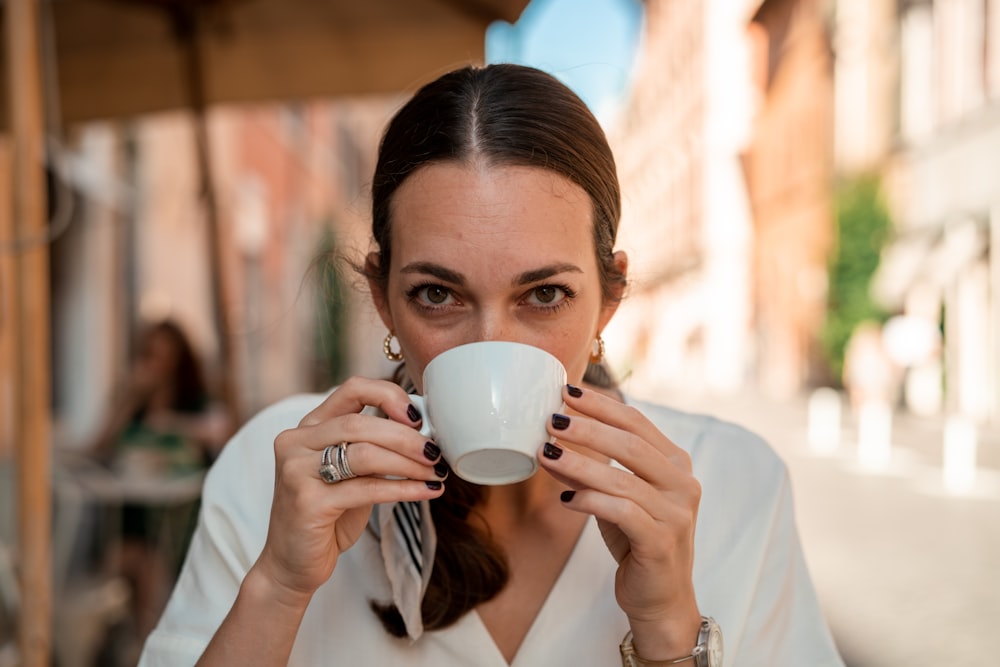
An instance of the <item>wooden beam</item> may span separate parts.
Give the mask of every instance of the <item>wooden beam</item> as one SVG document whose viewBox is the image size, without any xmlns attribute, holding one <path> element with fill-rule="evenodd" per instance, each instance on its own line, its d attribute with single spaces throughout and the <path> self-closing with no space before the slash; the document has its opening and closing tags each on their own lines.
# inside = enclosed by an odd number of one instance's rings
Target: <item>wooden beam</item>
<svg viewBox="0 0 1000 667">
<path fill-rule="evenodd" d="M 346 94 L 368 94 L 412 90 L 447 70 L 468 62 L 482 62 L 485 34 L 464 24 L 431 24 L 419 29 L 391 24 L 361 33 L 341 33 L 321 26 L 288 34 L 276 33 L 221 40 L 209 31 L 202 31 L 199 42 L 205 106 L 313 99 Z M 171 42 L 62 51 L 58 65 L 61 101 L 60 118 L 67 124 L 110 117 L 119 117 L 168 109 L 189 108 L 189 85 L 185 46 L 175 40 Z"/>
<path fill-rule="evenodd" d="M 15 296 L 16 349 L 14 363 L 15 390 L 14 429 L 16 452 L 21 602 L 18 636 L 23 667 L 46 667 L 50 664 L 52 603 L 51 580 L 50 409 L 50 363 L 49 278 L 44 169 L 44 134 L 38 35 L 38 0 L 7 0 L 6 5 L 8 92 L 12 134 L 13 226 L 16 235 L 15 270 L 18 281 Z"/>
<path fill-rule="evenodd" d="M 237 387 L 238 371 L 232 329 L 232 307 L 228 282 L 226 275 L 220 216 L 213 174 L 205 96 L 204 59 L 197 31 L 198 17 L 193 15 L 188 17 L 191 22 L 191 30 L 186 34 L 180 34 L 185 53 L 186 77 L 190 105 L 193 115 L 195 142 L 201 193 L 206 219 L 211 284 L 215 320 L 222 370 L 222 396 L 231 424 L 242 424 L 242 418 Z"/>
</svg>

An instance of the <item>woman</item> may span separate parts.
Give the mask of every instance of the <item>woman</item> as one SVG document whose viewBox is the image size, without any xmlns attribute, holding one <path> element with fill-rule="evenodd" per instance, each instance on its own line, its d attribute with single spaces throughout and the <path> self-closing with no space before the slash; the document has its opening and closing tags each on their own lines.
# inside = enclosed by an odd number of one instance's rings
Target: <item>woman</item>
<svg viewBox="0 0 1000 667">
<path fill-rule="evenodd" d="M 92 449 L 96 455 L 117 467 L 128 468 L 130 457 L 137 452 L 148 454 L 149 471 L 161 474 L 181 474 L 202 468 L 215 457 L 230 434 L 228 419 L 211 401 L 201 362 L 183 329 L 175 321 L 167 319 L 148 325 L 140 334 L 130 377 L 111 406 L 111 410 Z"/>
<path fill-rule="evenodd" d="M 121 475 L 139 478 L 182 476 L 203 469 L 216 455 L 232 431 L 225 413 L 212 404 L 200 360 L 183 329 L 174 320 L 163 320 L 146 326 L 139 336 L 130 376 L 113 402 L 99 436 L 89 450 Z M 156 505 L 127 503 L 122 508 L 122 543 L 114 555 L 118 568 L 131 584 L 133 611 L 138 638 L 142 639 L 151 631 L 165 604 L 175 572 L 157 543 L 165 509 Z"/>
<path fill-rule="evenodd" d="M 626 256 L 612 251 L 621 208 L 613 158 L 602 131 L 583 103 L 553 77 L 527 67 L 498 65 L 453 71 L 420 90 L 395 116 L 384 133 L 373 183 L 374 249 L 363 266 L 377 310 L 388 330 L 386 355 L 404 361 L 396 382 L 353 378 L 327 396 L 292 398 L 257 415 L 230 444 L 207 479 L 201 522 L 170 607 L 146 647 L 143 664 L 264 665 L 567 665 L 664 664 L 683 659 L 699 665 L 723 665 L 707 645 L 716 638 L 713 616 L 726 634 L 726 665 L 841 665 L 818 608 L 795 532 L 787 474 L 769 447 L 743 430 L 708 419 L 625 401 L 600 381 L 601 332 L 614 313 L 625 285 Z M 403 387 L 420 391 L 422 370 L 436 354 L 463 343 L 490 339 L 519 341 L 545 349 L 563 362 L 571 383 L 563 392 L 568 414 L 554 415 L 548 427 L 558 444 L 539 447 L 540 473 L 517 485 L 478 488 L 450 475 L 437 447 L 417 432 L 422 420 Z M 329 445 L 350 442 L 348 479 L 326 484 L 317 470 Z M 362 410 L 374 405 L 386 418 Z"/>
</svg>

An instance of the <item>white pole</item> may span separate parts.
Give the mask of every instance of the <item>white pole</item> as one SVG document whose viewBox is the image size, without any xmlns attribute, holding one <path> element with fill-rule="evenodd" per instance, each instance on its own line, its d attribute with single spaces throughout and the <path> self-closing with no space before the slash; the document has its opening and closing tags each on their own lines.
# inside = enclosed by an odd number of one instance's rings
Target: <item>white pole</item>
<svg viewBox="0 0 1000 667">
<path fill-rule="evenodd" d="M 889 467 L 892 451 L 892 413 L 888 404 L 880 401 L 872 401 L 861 405 L 858 411 L 858 460 L 861 467 L 866 470 L 874 472 L 883 471 Z"/>
<path fill-rule="evenodd" d="M 841 397 L 837 391 L 828 387 L 823 387 L 815 390 L 811 393 L 808 406 L 808 441 L 810 450 L 818 454 L 828 455 L 833 453 L 838 449 L 841 439 Z"/>
<path fill-rule="evenodd" d="M 996 203 L 990 211 L 989 235 L 989 298 L 988 304 L 990 332 L 988 355 L 990 370 L 988 374 L 989 383 L 988 410 L 989 418 L 994 422 L 1000 421 L 1000 203 Z"/>
<path fill-rule="evenodd" d="M 976 424 L 971 420 L 961 416 L 951 416 L 946 419 L 943 441 L 943 484 L 948 492 L 958 494 L 966 494 L 972 491 L 975 485 L 978 438 Z"/>
</svg>

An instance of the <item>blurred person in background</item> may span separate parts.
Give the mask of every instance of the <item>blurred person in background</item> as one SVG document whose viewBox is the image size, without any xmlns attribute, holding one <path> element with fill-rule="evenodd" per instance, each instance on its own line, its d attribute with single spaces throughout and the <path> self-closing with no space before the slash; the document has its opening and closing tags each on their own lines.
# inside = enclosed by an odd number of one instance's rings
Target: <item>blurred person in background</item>
<svg viewBox="0 0 1000 667">
<path fill-rule="evenodd" d="M 626 285 L 627 256 L 613 249 L 622 207 L 614 159 L 599 123 L 579 98 L 553 76 L 517 64 L 457 69 L 420 89 L 391 120 L 382 139 L 372 186 L 373 247 L 360 268 L 388 333 L 382 351 L 399 365 L 393 381 L 354 377 L 328 394 L 291 397 L 259 413 L 230 441 L 206 479 L 200 519 L 183 569 L 164 616 L 146 643 L 140 664 L 147 667 L 190 665 L 386 665 L 585 666 L 690 664 L 698 666 L 842 667 L 807 572 L 798 537 L 787 470 L 765 441 L 734 425 L 624 397 L 604 367 L 601 333 L 617 309 Z M 420 435 L 422 416 L 407 395 L 422 390 L 422 371 L 437 353 L 483 339 L 533 344 L 557 357 L 566 369 L 565 414 L 553 414 L 546 427 L 554 442 L 538 444 L 539 473 L 515 485 L 479 486 L 453 476 L 436 443 Z"/>
<path fill-rule="evenodd" d="M 108 466 L 118 475 L 140 480 L 182 477 L 205 469 L 217 456 L 232 430 L 226 411 L 211 399 L 202 364 L 189 339 L 179 324 L 170 319 L 147 325 L 139 336 L 129 376 L 118 390 L 90 453 Z M 174 574 L 167 554 L 162 554 L 157 542 L 163 510 L 154 504 L 126 502 L 122 509 L 122 538 L 120 551 L 115 554 L 117 568 L 132 586 L 135 626 L 140 637 L 145 637 L 152 628 L 166 601 Z"/>
</svg>

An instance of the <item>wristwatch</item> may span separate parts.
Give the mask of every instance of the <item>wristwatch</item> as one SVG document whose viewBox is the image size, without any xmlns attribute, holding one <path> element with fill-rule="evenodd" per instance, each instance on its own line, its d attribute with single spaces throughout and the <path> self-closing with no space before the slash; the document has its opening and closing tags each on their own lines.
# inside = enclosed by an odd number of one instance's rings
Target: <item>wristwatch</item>
<svg viewBox="0 0 1000 667">
<path fill-rule="evenodd" d="M 632 631 L 627 633 L 620 647 L 623 667 L 662 667 L 681 664 L 693 660 L 695 667 L 723 667 L 723 642 L 721 628 L 713 618 L 703 616 L 696 645 L 690 654 L 679 659 L 654 661 L 642 659 L 636 652 L 632 640 Z"/>
</svg>

